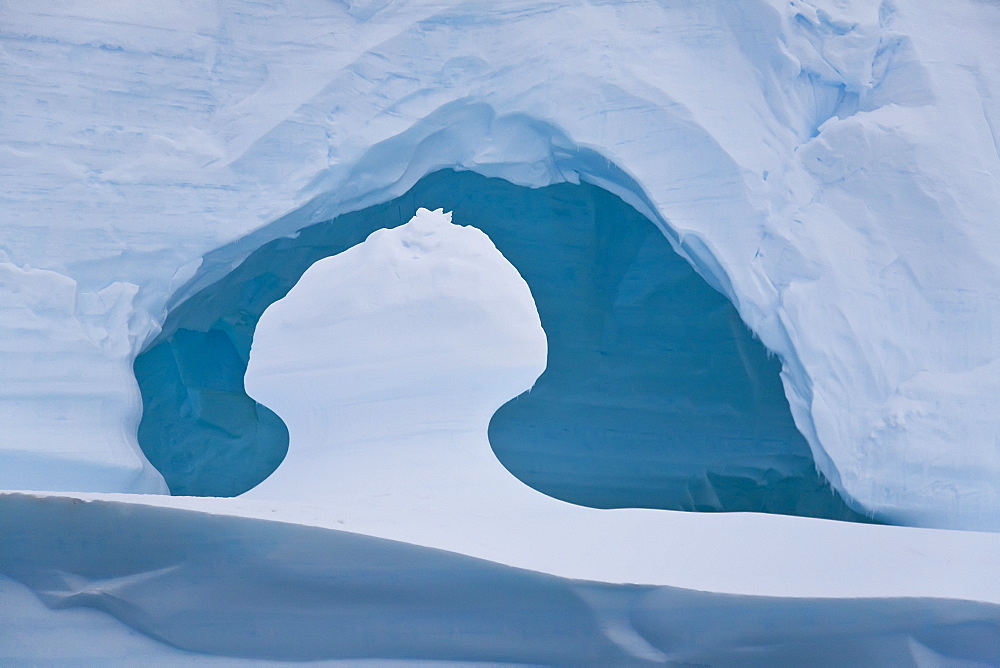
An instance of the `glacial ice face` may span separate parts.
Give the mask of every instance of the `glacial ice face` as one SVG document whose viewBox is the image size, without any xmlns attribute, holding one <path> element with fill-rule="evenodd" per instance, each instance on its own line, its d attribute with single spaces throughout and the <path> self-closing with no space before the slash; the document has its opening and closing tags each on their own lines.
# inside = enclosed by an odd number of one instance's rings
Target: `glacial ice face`
<svg viewBox="0 0 1000 668">
<path fill-rule="evenodd" d="M 415 201 L 454 210 L 462 222 L 486 231 L 530 286 L 548 339 L 549 366 L 530 392 L 507 404 L 491 419 L 490 443 L 504 465 L 527 484 L 558 498 L 594 507 L 641 507 L 692 510 L 749 510 L 858 520 L 817 473 L 807 444 L 794 427 L 778 377 L 780 366 L 751 335 L 725 298 L 706 284 L 673 250 L 657 226 L 613 195 L 587 184 L 528 189 L 474 174 L 445 171 L 424 178 L 400 199 L 304 229 L 294 237 L 265 245 L 230 274 L 174 309 L 158 344 L 137 358 L 136 373 L 145 400 L 139 442 L 177 494 L 238 494 L 259 482 L 277 466 L 287 447 L 287 433 L 266 428 L 273 414 L 244 395 L 242 378 L 255 325 L 264 309 L 286 293 L 313 260 L 341 252 L 375 229 L 396 227 Z M 198 399 L 205 394 L 218 399 L 205 410 Z M 244 480 L 244 489 L 226 487 L 235 477 Z M 186 467 L 169 465 L 183 456 Z"/>
<path fill-rule="evenodd" d="M 513 0 L 498 8 L 458 2 L 369 4 L 373 14 L 320 0 L 245 8 L 71 3 L 72 20 L 41 5 L 4 5 L 0 173 L 5 184 L 0 259 L 7 273 L 0 305 L 4 486 L 163 490 L 133 439 L 140 406 L 130 364 L 173 306 L 238 265 L 257 247 L 309 225 L 397 197 L 428 172 L 455 166 L 531 187 L 583 178 L 622 196 L 663 227 L 677 250 L 736 306 L 743 320 L 782 361 L 785 396 L 821 470 L 844 495 L 890 522 L 996 530 L 1000 509 L 997 425 L 1000 250 L 994 224 L 999 194 L 1000 16 L 992 3 L 907 0 L 892 3 L 807 1 L 568 3 L 539 11 L 536 2 Z M 203 282 L 185 285 L 203 263 Z"/>
<path fill-rule="evenodd" d="M 143 493 L 163 493 L 167 489 L 160 474 L 142 457 L 129 433 L 137 420 L 137 396 L 129 362 L 131 354 L 129 338 L 116 338 L 128 325 L 138 286 L 116 281 L 95 292 L 82 292 L 75 280 L 55 271 L 19 267 L 0 261 L 0 375 L 0 421 L 5 429 L 0 454 L 0 488 L 71 489 L 86 491 L 122 490 Z M 96 373 L 104 378 L 96 388 L 85 380 Z"/>
</svg>

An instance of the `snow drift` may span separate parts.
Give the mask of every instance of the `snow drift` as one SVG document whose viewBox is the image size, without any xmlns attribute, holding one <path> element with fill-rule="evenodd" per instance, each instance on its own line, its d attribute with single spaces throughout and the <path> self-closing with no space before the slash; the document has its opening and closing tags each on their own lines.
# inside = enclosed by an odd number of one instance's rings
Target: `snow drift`
<svg viewBox="0 0 1000 668">
<path fill-rule="evenodd" d="M 899 666 L 997 661 L 998 604 L 928 598 L 836 599 L 730 595 L 664 586 L 613 585 L 555 577 L 464 556 L 343 531 L 115 501 L 0 494 L 0 571 L 17 581 L 0 578 L 0 643 L 5 657 L 78 666 L 82 657 L 103 665 L 154 661 L 153 665 L 204 664 L 246 665 L 261 662 L 361 659 L 454 661 L 557 665 L 602 664 L 657 665 L 699 661 L 713 665 L 837 665 L 878 662 Z M 27 591 L 34 592 L 49 607 L 41 608 Z"/>
<path fill-rule="evenodd" d="M 0 649 L 15 661 L 220 664 L 316 659 L 449 660 L 566 663 L 964 664 L 998 662 L 997 534 L 867 525 L 775 515 L 576 509 L 578 536 L 558 542 L 566 505 L 522 487 L 512 497 L 556 508 L 525 548 L 493 513 L 484 533 L 441 531 L 425 513 L 408 524 L 373 515 L 383 500 L 335 509 L 281 502 L 165 496 L 165 491 L 235 495 L 261 482 L 285 458 L 285 425 L 239 387 L 257 318 L 321 255 L 347 254 L 376 228 L 400 225 L 418 206 L 455 206 L 406 198 L 458 184 L 550 197 L 577 187 L 595 201 L 621 201 L 632 227 L 591 219 L 620 250 L 638 229 L 633 266 L 652 268 L 616 297 L 635 295 L 689 268 L 714 290 L 691 297 L 686 305 L 730 323 L 729 345 L 752 351 L 742 369 L 781 372 L 748 376 L 763 407 L 789 406 L 753 424 L 782 432 L 776 446 L 756 433 L 739 476 L 709 476 L 703 454 L 675 463 L 691 469 L 662 485 L 675 500 L 649 499 L 658 480 L 632 480 L 628 500 L 606 491 L 633 463 L 566 468 L 567 453 L 550 451 L 546 471 L 517 447 L 530 433 L 555 432 L 555 397 L 592 392 L 562 356 L 572 321 L 550 328 L 550 377 L 494 416 L 491 435 L 504 463 L 553 495 L 598 506 L 645 505 L 699 509 L 751 508 L 834 517 L 854 513 L 918 527 L 1000 531 L 1000 350 L 1000 239 L 994 230 L 1000 193 L 1000 12 L 994 4 L 965 0 L 673 2 L 466 2 L 282 0 L 259 4 L 10 2 L 0 7 L 0 377 L 0 489 L 51 491 L 0 495 Z M 543 326 L 561 314 L 531 271 L 545 265 L 516 253 L 531 231 L 559 236 L 588 217 L 552 214 L 543 226 L 487 230 L 535 289 Z M 485 403 L 475 416 L 479 460 L 507 485 L 516 482 L 487 454 Z M 660 310 L 613 308 L 606 335 Z M 279 469 L 259 490 L 303 491 Z M 505 400 L 488 381 L 463 396 Z M 308 450 L 289 449 L 287 464 L 308 470 Z M 277 260 L 295 259 L 278 275 L 250 271 Z M 214 430 L 218 450 L 198 451 L 200 435 Z M 251 317 L 226 317 L 212 295 Z M 616 270 L 616 253 L 592 255 Z M 643 334 L 651 350 L 665 340 Z"/>
</svg>

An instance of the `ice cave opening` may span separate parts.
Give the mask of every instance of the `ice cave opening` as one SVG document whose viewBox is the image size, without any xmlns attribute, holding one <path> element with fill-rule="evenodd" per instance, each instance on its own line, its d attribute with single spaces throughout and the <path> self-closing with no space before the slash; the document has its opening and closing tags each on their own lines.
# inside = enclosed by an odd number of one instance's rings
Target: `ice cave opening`
<svg viewBox="0 0 1000 668">
<path fill-rule="evenodd" d="M 602 508 L 640 507 L 698 511 L 757 511 L 867 522 L 849 507 L 818 471 L 807 443 L 794 425 L 779 377 L 780 364 L 746 328 L 732 304 L 692 269 L 654 223 L 614 195 L 594 185 L 564 183 L 533 189 L 469 172 L 446 170 L 428 175 L 396 199 L 301 229 L 297 234 L 263 244 L 232 271 L 172 309 L 159 336 L 136 359 L 134 370 L 142 393 L 143 413 L 138 435 L 142 449 L 176 495 L 234 496 L 253 488 L 277 468 L 288 450 L 288 432 L 278 416 L 246 395 L 242 384 L 256 323 L 268 305 L 283 297 L 313 263 L 363 242 L 372 231 L 403 225 L 419 206 L 453 211 L 456 222 L 483 230 L 529 285 L 548 341 L 548 366 L 531 391 L 506 403 L 491 419 L 488 439 L 498 459 L 519 479 L 543 493 L 577 504 Z"/>
</svg>

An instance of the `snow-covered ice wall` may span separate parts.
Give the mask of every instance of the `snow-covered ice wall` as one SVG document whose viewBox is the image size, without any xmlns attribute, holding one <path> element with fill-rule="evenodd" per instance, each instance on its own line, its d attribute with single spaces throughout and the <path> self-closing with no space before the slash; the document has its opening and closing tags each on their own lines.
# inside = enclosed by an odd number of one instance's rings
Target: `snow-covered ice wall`
<svg viewBox="0 0 1000 668">
<path fill-rule="evenodd" d="M 130 365 L 172 307 L 226 274 L 259 246 L 309 225 L 394 198 L 439 167 L 466 169 L 533 187 L 583 179 L 619 195 L 659 225 L 678 253 L 732 301 L 744 321 L 782 361 L 784 394 L 822 472 L 855 505 L 893 522 L 984 529 L 1000 528 L 996 397 L 1000 395 L 1000 239 L 995 230 L 1000 167 L 998 87 L 1000 11 L 990 3 L 882 2 L 508 2 L 497 6 L 460 2 L 332 3 L 315 1 L 266 5 L 175 3 L 4 5 L 0 40 L 0 169 L 5 187 L 0 223 L 3 448 L 0 487 L 164 491 L 163 483 L 140 454 L 134 435 L 141 403 Z"/>
</svg>

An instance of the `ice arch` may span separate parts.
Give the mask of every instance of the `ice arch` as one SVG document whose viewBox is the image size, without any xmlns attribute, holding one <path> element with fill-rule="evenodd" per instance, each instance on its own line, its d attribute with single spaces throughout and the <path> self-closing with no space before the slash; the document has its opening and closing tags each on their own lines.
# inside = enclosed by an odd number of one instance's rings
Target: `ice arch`
<svg viewBox="0 0 1000 668">
<path fill-rule="evenodd" d="M 245 383 L 251 395 L 270 406 L 288 422 L 291 438 L 288 458 L 270 478 L 246 495 L 252 499 L 322 508 L 348 531 L 510 563 L 526 557 L 543 572 L 556 563 L 610 569 L 627 562 L 633 568 L 630 577 L 642 578 L 662 569 L 663 549 L 679 549 L 675 514 L 641 509 L 598 510 L 565 503 L 542 494 L 517 481 L 494 457 L 485 433 L 491 415 L 505 399 L 529 387 L 545 366 L 545 338 L 526 283 L 480 230 L 452 225 L 441 212 L 420 211 L 406 226 L 375 232 L 362 244 L 313 265 L 290 292 L 264 312 L 255 335 Z"/>
<path fill-rule="evenodd" d="M 603 507 L 636 506 L 693 510 L 753 510 L 858 520 L 816 471 L 808 446 L 794 426 L 777 376 L 780 366 L 751 335 L 725 298 L 703 282 L 648 219 L 605 190 L 586 184 L 531 189 L 465 172 L 442 171 L 423 178 L 405 195 L 263 245 L 223 279 L 205 288 L 172 311 L 159 341 L 138 358 L 135 367 L 145 404 L 139 439 L 149 459 L 163 472 L 175 494 L 239 494 L 264 479 L 284 456 L 288 438 L 276 417 L 242 393 L 242 379 L 256 322 L 265 308 L 284 295 L 313 262 L 361 243 L 374 229 L 398 227 L 420 205 L 430 203 L 458 212 L 462 222 L 486 231 L 530 285 L 549 339 L 549 366 L 532 395 L 515 400 L 495 415 L 489 435 L 498 457 L 521 479 L 549 494 L 581 504 Z M 207 391 L 213 402 L 200 401 L 202 376 L 232 391 Z"/>
</svg>

